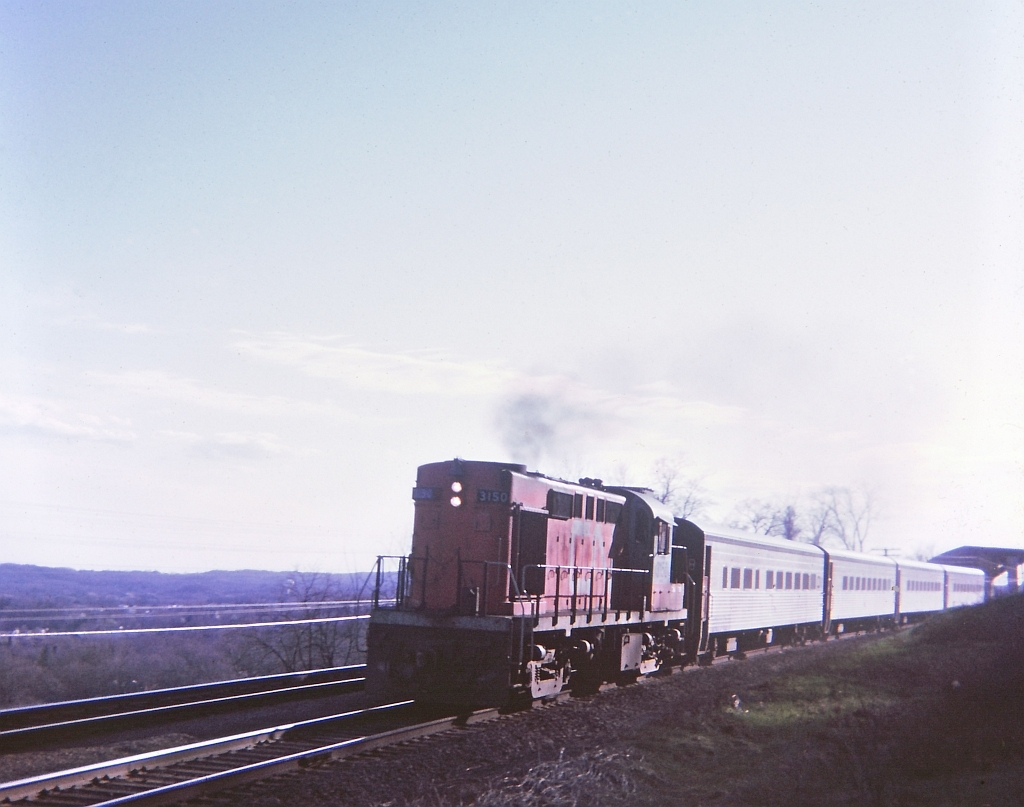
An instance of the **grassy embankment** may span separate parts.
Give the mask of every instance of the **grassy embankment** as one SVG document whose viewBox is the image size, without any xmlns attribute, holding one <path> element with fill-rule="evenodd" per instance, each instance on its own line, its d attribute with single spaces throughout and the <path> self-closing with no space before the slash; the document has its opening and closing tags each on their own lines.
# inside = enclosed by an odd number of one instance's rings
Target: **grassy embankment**
<svg viewBox="0 0 1024 807">
<path fill-rule="evenodd" d="M 971 805 L 1024 805 L 1024 595 L 937 616 L 913 630 L 828 653 L 795 672 L 762 677 L 746 691 L 722 692 L 705 703 L 683 703 L 643 729 L 641 734 L 579 758 L 540 766 L 518 781 L 505 780 L 477 798 L 474 805 L 603 805 L 607 804 L 764 805 Z"/>
</svg>

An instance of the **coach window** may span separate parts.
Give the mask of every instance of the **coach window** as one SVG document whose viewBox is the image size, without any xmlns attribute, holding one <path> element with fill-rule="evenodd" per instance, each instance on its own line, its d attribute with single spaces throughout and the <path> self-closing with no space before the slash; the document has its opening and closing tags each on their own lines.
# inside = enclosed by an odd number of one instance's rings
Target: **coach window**
<svg viewBox="0 0 1024 807">
<path fill-rule="evenodd" d="M 728 567 L 723 567 L 722 580 L 722 588 L 728 588 Z"/>
<path fill-rule="evenodd" d="M 759 590 L 760 586 L 760 569 L 755 570 L 754 577 L 754 588 Z"/>
<path fill-rule="evenodd" d="M 741 573 L 741 569 L 737 567 L 731 569 L 731 588 L 740 588 Z"/>
<path fill-rule="evenodd" d="M 787 590 L 792 589 L 792 572 L 785 572 L 785 587 Z"/>
<path fill-rule="evenodd" d="M 665 555 L 669 553 L 670 539 L 670 529 L 667 523 L 660 521 L 656 521 L 657 527 L 657 554 Z"/>
<path fill-rule="evenodd" d="M 602 499 L 598 499 L 596 506 L 596 521 L 601 522 L 605 522 L 606 500 Z"/>
<path fill-rule="evenodd" d="M 590 496 L 586 496 L 586 511 L 585 518 L 588 520 L 594 520 L 595 506 L 595 497 Z"/>
<path fill-rule="evenodd" d="M 766 589 L 772 589 L 774 586 L 774 574 L 772 570 L 768 570 L 766 573 Z"/>
<path fill-rule="evenodd" d="M 751 589 L 753 586 L 753 570 L 748 568 L 743 570 L 743 589 Z"/>
</svg>

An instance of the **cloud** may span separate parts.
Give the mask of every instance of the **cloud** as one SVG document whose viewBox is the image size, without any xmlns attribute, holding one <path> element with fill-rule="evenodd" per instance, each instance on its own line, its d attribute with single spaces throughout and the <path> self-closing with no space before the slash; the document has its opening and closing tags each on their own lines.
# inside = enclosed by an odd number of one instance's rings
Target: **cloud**
<svg viewBox="0 0 1024 807">
<path fill-rule="evenodd" d="M 350 412 L 332 403 L 302 400 L 280 395 L 261 396 L 217 389 L 200 383 L 193 379 L 174 375 L 158 370 L 147 370 L 118 373 L 86 373 L 87 377 L 98 382 L 141 396 L 150 396 L 173 400 L 189 405 L 230 412 L 255 415 L 278 415 L 305 412 L 337 417 L 352 417 Z"/>
<path fill-rule="evenodd" d="M 0 429 L 10 432 L 19 432 L 57 438 L 71 438 L 107 442 L 130 442 L 136 439 L 136 434 L 125 427 L 128 422 L 115 418 L 103 418 L 88 414 L 67 412 L 65 407 L 54 401 L 29 397 L 0 395 Z"/>
<path fill-rule="evenodd" d="M 277 332 L 263 337 L 245 336 L 234 343 L 233 348 L 256 358 L 291 367 L 311 376 L 339 380 L 357 389 L 403 394 L 486 395 L 499 392 L 501 388 L 518 378 L 520 374 L 495 362 L 455 361 L 442 356 L 411 352 L 384 352 L 370 350 L 352 343 L 346 343 L 338 336 L 306 336 Z"/>
<path fill-rule="evenodd" d="M 222 432 L 206 436 L 188 432 L 164 430 L 157 433 L 186 445 L 195 453 L 205 457 L 248 460 L 263 459 L 280 455 L 289 452 L 276 435 L 265 432 L 252 433 L 246 432 Z"/>
</svg>

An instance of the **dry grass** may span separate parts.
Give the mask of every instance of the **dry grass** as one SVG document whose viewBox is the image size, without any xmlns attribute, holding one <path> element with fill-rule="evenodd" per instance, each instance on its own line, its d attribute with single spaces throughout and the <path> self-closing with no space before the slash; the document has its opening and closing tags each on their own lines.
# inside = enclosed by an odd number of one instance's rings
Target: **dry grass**
<svg viewBox="0 0 1024 807">
<path fill-rule="evenodd" d="M 943 615 L 914 630 L 836 650 L 789 671 L 752 677 L 745 689 L 723 690 L 701 701 L 684 696 L 660 717 L 639 727 L 633 735 L 609 739 L 604 747 L 533 766 L 524 774 L 497 779 L 460 798 L 438 791 L 408 802 L 391 802 L 396 807 L 584 807 L 595 805 L 827 805 L 966 807 L 1024 804 L 1024 596 Z"/>
<path fill-rule="evenodd" d="M 598 750 L 581 756 L 538 764 L 521 777 L 506 777 L 491 784 L 470 801 L 460 802 L 460 807 L 594 807 L 611 804 L 628 804 L 658 784 L 656 776 L 641 758 L 627 752 L 615 753 Z M 453 803 L 436 793 L 403 803 L 402 807 L 447 807 Z"/>
</svg>

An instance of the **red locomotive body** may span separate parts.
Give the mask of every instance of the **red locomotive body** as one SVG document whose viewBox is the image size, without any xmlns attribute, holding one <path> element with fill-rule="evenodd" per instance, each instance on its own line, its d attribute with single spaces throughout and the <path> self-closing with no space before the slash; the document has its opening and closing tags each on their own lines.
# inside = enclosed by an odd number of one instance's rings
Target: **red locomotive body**
<svg viewBox="0 0 1024 807">
<path fill-rule="evenodd" d="M 375 607 L 369 633 L 370 690 L 381 697 L 415 697 L 421 700 L 481 705 L 502 703 L 517 692 L 536 698 L 557 694 L 566 686 L 571 669 L 577 678 L 596 680 L 650 671 L 674 657 L 680 645 L 686 612 L 684 608 L 685 550 L 672 546 L 672 514 L 640 489 L 606 488 L 597 480 L 582 480 L 577 484 L 530 473 L 521 465 L 456 460 L 420 466 L 414 491 L 415 515 L 411 556 L 397 560 L 395 576 L 389 579 L 383 558 L 378 568 L 378 591 L 394 579 L 395 607 Z"/>
</svg>

